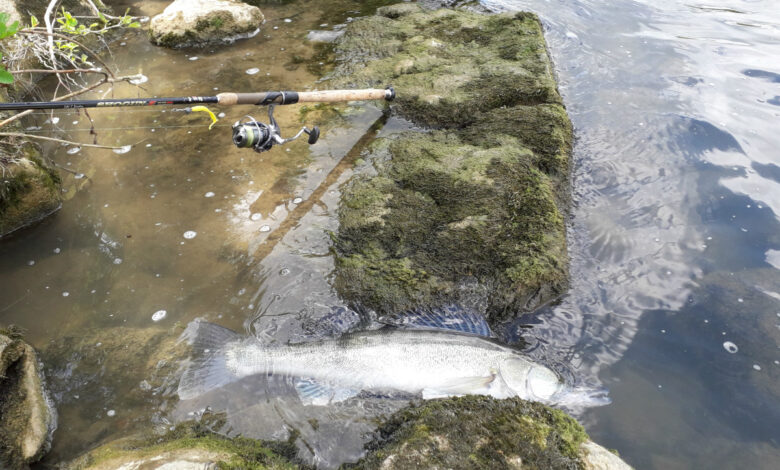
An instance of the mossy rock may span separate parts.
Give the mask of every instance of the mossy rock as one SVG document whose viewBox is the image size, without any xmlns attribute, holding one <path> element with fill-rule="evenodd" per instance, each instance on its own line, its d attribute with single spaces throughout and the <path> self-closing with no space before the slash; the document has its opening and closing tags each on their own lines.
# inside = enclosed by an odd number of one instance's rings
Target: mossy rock
<svg viewBox="0 0 780 470">
<path fill-rule="evenodd" d="M 39 361 L 33 348 L 21 340 L 16 331 L 0 328 L 0 468 L 24 468 L 27 464 L 37 461 L 48 451 L 52 434 L 56 426 L 56 413 L 47 393 Z"/>
<path fill-rule="evenodd" d="M 379 8 L 377 15 L 352 21 L 334 47 L 338 64 L 330 80 L 337 86 L 376 86 L 392 83 L 398 93 L 393 109 L 416 124 L 439 129 L 426 132 L 408 131 L 376 141 L 365 156 L 373 165 L 345 186 L 339 213 L 340 229 L 333 239 L 336 255 L 335 288 L 349 301 L 382 314 L 396 314 L 408 309 L 446 303 L 474 303 L 479 296 L 491 322 L 504 321 L 559 296 L 567 288 L 568 272 L 564 217 L 569 207 L 569 164 L 573 131 L 557 90 L 538 17 L 527 13 L 491 15 L 453 9 L 427 10 L 414 3 Z"/>
<path fill-rule="evenodd" d="M 379 8 L 376 16 L 360 19 L 349 24 L 344 35 L 335 44 L 339 64 L 332 77 L 334 84 L 359 87 L 393 84 L 397 91 L 398 112 L 413 121 L 433 127 L 464 127 L 477 119 L 479 113 L 506 106 L 562 103 L 557 90 L 538 17 L 529 13 L 488 15 L 462 10 L 443 9 L 430 11 L 416 4 L 402 4 Z"/>
<path fill-rule="evenodd" d="M 230 439 L 211 431 L 209 425 L 203 422 L 187 422 L 178 425 L 175 429 L 161 436 L 138 436 L 117 440 L 104 445 L 60 467 L 66 470 L 112 470 L 128 468 L 200 468 L 256 470 L 264 469 L 275 470 L 290 470 L 302 468 L 294 461 L 295 447 L 292 442 L 280 443 L 269 443 L 241 437 Z"/>
<path fill-rule="evenodd" d="M 149 33 L 150 40 L 157 45 L 173 48 L 191 46 L 203 46 L 215 43 L 229 43 L 240 37 L 244 37 L 258 29 L 265 19 L 260 9 L 242 2 L 233 0 L 175 0 L 161 13 L 151 19 Z"/>
<path fill-rule="evenodd" d="M 0 176 L 0 237 L 31 224 L 55 212 L 61 205 L 60 178 L 56 171 L 45 165 L 41 159 L 36 157 L 37 151 L 33 151 L 31 158 L 24 157 L 9 159 L 0 154 L 0 161 L 4 174 Z"/>
<path fill-rule="evenodd" d="M 362 469 L 424 469 L 437 468 L 460 469 L 585 469 L 581 447 L 589 439 L 584 430 L 575 420 L 564 413 L 544 405 L 515 398 L 502 400 L 479 396 L 468 396 L 422 402 L 399 411 L 391 416 L 380 426 L 374 439 L 366 447 L 369 454 L 356 464 L 344 467 Z"/>
</svg>

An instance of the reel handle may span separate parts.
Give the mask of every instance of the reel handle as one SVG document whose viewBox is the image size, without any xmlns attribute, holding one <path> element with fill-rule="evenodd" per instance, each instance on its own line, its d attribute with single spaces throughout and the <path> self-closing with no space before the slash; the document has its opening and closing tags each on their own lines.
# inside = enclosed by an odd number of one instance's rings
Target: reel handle
<svg viewBox="0 0 780 470">
<path fill-rule="evenodd" d="M 339 90 L 331 90 L 304 92 L 285 91 L 275 92 L 243 93 L 221 93 L 217 95 L 218 104 L 225 105 L 282 105 L 303 102 L 336 102 L 385 99 L 389 101 L 395 98 L 395 92 L 392 87 L 383 89 Z"/>
</svg>

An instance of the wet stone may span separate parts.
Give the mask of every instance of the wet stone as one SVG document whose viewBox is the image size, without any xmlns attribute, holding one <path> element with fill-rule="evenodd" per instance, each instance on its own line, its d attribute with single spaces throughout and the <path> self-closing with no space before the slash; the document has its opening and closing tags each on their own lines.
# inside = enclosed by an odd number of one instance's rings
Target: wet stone
<svg viewBox="0 0 780 470">
<path fill-rule="evenodd" d="M 570 206 L 569 174 L 572 128 L 556 87 L 538 18 L 529 13 L 487 15 L 463 10 L 427 10 L 418 5 L 406 3 L 380 8 L 377 15 L 351 21 L 334 45 L 338 65 L 329 80 L 332 87 L 378 87 L 392 82 L 397 96 L 390 109 L 417 125 L 432 128 L 426 132 L 411 129 L 373 142 L 355 176 L 344 186 L 335 245 L 337 257 L 334 283 L 340 295 L 359 307 L 390 315 L 414 308 L 450 303 L 479 306 L 493 323 L 511 319 L 559 296 L 568 288 L 568 269 L 564 217 Z"/>
<path fill-rule="evenodd" d="M 48 451 L 52 434 L 56 426 L 56 412 L 48 395 L 37 354 L 31 346 L 22 341 L 14 331 L 0 328 L 0 468 L 20 468 L 38 460 Z"/>
<path fill-rule="evenodd" d="M 241 37 L 247 37 L 257 32 L 265 19 L 260 9 L 242 2 L 231 0 L 175 0 L 160 14 L 151 19 L 149 33 L 152 43 L 162 46 L 169 47 L 203 46 L 214 43 L 232 42 Z M 189 60 L 197 60 L 196 56 Z"/>
</svg>

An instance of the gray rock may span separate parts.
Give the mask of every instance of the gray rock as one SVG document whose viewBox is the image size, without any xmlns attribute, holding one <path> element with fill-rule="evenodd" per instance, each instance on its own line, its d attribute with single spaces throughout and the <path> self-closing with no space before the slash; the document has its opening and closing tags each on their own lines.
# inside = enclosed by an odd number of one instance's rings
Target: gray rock
<svg viewBox="0 0 780 470">
<path fill-rule="evenodd" d="M 585 441 L 580 447 L 582 454 L 582 459 L 586 470 L 630 470 L 633 469 L 618 456 L 600 445 L 592 441 Z"/>
<path fill-rule="evenodd" d="M 46 391 L 41 366 L 33 348 L 19 339 L 0 334 L 0 465 L 4 468 L 16 468 L 38 460 L 48 451 L 52 434 L 56 428 L 56 412 Z"/>
<path fill-rule="evenodd" d="M 252 36 L 257 32 L 264 21 L 264 16 L 259 8 L 235 0 L 175 0 L 160 14 L 151 19 L 149 32 L 151 41 L 155 44 L 167 47 L 201 46 L 212 43 L 227 42 L 232 42 L 238 39 Z"/>
</svg>

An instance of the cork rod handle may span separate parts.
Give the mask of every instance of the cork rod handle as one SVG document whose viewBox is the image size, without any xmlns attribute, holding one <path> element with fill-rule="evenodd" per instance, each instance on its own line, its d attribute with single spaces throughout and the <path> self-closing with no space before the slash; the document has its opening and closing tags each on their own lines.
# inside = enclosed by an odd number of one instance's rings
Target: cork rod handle
<svg viewBox="0 0 780 470">
<path fill-rule="evenodd" d="M 363 89 L 359 90 L 329 90 L 323 91 L 301 92 L 297 93 L 299 97 L 298 102 L 342 102 L 349 101 L 391 99 L 394 95 L 391 89 Z"/>
<path fill-rule="evenodd" d="M 268 105 L 272 104 L 279 105 L 292 104 L 302 102 L 339 102 L 365 100 L 375 100 L 384 99 L 390 101 L 395 97 L 395 92 L 391 86 L 385 89 L 339 90 L 334 90 L 303 92 L 286 91 L 274 92 L 240 93 L 221 93 L 216 96 L 218 103 L 224 105 Z"/>
</svg>

